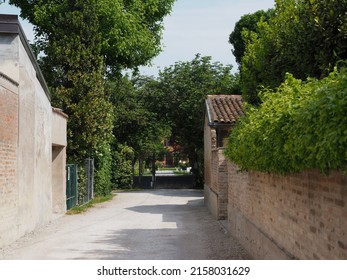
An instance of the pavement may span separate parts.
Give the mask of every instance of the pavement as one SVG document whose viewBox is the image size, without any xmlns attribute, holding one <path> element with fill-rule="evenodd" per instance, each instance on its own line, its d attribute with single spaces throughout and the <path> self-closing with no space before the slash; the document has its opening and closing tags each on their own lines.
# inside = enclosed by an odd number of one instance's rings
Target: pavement
<svg viewBox="0 0 347 280">
<path fill-rule="evenodd" d="M 102 260 L 175 260 L 234 259 L 250 259 L 246 252 L 234 238 L 228 234 L 224 226 L 213 218 L 204 205 L 203 191 L 184 189 L 178 190 L 166 189 L 119 193 L 110 201 L 96 205 L 86 212 L 76 215 L 65 215 L 42 228 L 25 236 L 9 246 L 0 249 L 0 259 L 64 260 L 83 259 Z"/>
</svg>

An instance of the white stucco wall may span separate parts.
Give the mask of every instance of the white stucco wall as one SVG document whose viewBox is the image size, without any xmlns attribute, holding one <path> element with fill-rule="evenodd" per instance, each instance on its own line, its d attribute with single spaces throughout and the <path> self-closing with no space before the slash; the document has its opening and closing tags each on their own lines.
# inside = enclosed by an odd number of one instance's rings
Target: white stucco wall
<svg viewBox="0 0 347 280">
<path fill-rule="evenodd" d="M 52 120 L 52 185 L 52 209 L 54 214 L 62 214 L 66 212 L 66 173 L 65 169 L 66 163 L 67 129 L 67 116 L 57 109 L 53 109 Z"/>
<path fill-rule="evenodd" d="M 24 50 L 23 44 L 19 44 L 19 109 L 19 135 L 18 150 L 19 156 L 18 160 L 19 180 L 19 218 L 19 231 L 23 233 L 32 230 L 36 227 L 49 221 L 51 217 L 51 213 L 52 197 L 51 192 L 52 188 L 51 183 L 51 164 L 52 160 L 51 155 L 51 130 L 52 116 L 50 103 L 42 87 L 36 77 L 36 72 L 25 49 Z"/>
<path fill-rule="evenodd" d="M 4 73 L 10 78 L 15 81 L 19 81 L 19 48 L 20 40 L 18 34 L 2 34 L 0 37 L 0 72 Z"/>
</svg>

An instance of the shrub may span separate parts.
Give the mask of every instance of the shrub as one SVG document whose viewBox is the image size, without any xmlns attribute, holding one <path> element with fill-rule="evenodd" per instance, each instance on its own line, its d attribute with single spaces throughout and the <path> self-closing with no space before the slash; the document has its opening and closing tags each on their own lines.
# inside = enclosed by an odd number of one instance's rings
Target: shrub
<svg viewBox="0 0 347 280">
<path fill-rule="evenodd" d="M 284 83 L 275 90 L 262 90 L 262 103 L 258 108 L 250 107 L 245 115 L 232 131 L 229 137 L 226 154 L 230 160 L 238 164 L 241 168 L 246 170 L 250 169 L 264 172 L 285 173 L 299 172 L 308 169 L 318 169 L 325 173 L 334 170 L 346 170 L 347 164 L 347 72 L 345 68 L 340 71 L 336 70 L 323 80 L 309 79 L 304 82 L 288 74 Z"/>
</svg>

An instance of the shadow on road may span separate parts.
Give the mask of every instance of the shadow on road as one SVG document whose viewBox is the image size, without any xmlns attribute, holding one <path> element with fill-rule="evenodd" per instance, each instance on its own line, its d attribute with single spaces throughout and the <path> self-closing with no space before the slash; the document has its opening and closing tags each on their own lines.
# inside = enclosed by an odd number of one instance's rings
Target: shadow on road
<svg viewBox="0 0 347 280">
<path fill-rule="evenodd" d="M 140 224 L 135 228 L 109 231 L 103 238 L 97 238 L 93 243 L 100 244 L 100 250 L 96 250 L 80 252 L 83 257 L 78 259 L 89 259 L 96 255 L 100 257 L 97 259 L 130 260 L 192 260 L 215 259 L 249 259 L 248 255 L 234 239 L 222 231 L 218 222 L 209 214 L 204 206 L 203 198 L 201 198 L 201 192 L 196 192 L 197 199 L 190 200 L 185 204 L 168 204 L 146 205 L 136 206 L 125 209 L 143 215 L 145 222 Z M 147 220 L 152 220 L 152 222 L 147 222 Z"/>
</svg>

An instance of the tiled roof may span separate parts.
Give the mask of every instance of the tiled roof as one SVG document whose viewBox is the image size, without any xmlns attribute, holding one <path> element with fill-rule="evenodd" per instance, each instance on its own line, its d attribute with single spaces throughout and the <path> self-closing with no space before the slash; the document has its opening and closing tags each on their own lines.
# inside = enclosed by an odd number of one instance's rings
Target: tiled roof
<svg viewBox="0 0 347 280">
<path fill-rule="evenodd" d="M 240 117 L 243 113 L 243 104 L 241 96 L 237 95 L 208 95 L 206 102 L 207 110 L 208 117 L 210 125 L 217 125 L 215 124 L 224 125 L 231 125 L 235 123 Z"/>
</svg>

